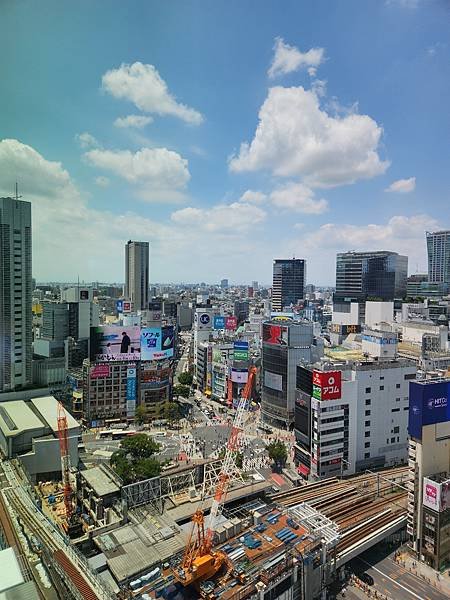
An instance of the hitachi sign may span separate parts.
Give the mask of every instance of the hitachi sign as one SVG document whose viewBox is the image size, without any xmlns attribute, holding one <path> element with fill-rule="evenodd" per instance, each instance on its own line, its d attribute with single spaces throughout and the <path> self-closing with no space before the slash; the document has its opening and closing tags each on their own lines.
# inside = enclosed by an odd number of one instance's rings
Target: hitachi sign
<svg viewBox="0 0 450 600">
<path fill-rule="evenodd" d="M 412 438 L 422 439 L 422 427 L 450 421 L 450 406 L 448 402 L 448 398 L 450 393 L 450 379 L 446 379 L 413 381 L 410 384 L 410 392 L 409 397 L 410 403 L 408 431 Z"/>
<path fill-rule="evenodd" d="M 442 408 L 447 406 L 448 398 L 444 396 L 444 397 L 435 398 L 433 399 L 429 399 L 427 403 L 428 408 L 431 409 L 435 408 L 442 407 Z"/>
</svg>

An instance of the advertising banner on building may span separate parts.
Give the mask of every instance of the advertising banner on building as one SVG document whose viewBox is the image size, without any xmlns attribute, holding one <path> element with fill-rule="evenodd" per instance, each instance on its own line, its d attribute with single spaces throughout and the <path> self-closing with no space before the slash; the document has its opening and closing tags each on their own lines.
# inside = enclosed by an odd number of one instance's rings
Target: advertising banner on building
<svg viewBox="0 0 450 600">
<path fill-rule="evenodd" d="M 283 391 L 283 382 L 282 375 L 273 373 L 266 370 L 264 372 L 264 386 L 265 386 L 278 391 Z"/>
<path fill-rule="evenodd" d="M 231 371 L 231 380 L 236 383 L 243 384 L 247 383 L 248 377 L 248 371 L 246 370 L 242 370 L 234 369 L 234 367 Z"/>
<path fill-rule="evenodd" d="M 351 325 L 344 325 L 336 323 L 330 323 L 330 331 L 337 334 L 344 335 L 355 334 L 360 333 L 361 329 L 360 325 L 353 324 Z"/>
<path fill-rule="evenodd" d="M 129 301 L 123 301 L 123 305 L 122 303 L 124 313 L 132 312 L 133 308 L 133 303 Z"/>
<path fill-rule="evenodd" d="M 234 344 L 234 360 L 237 361 L 247 361 L 249 356 L 249 347 L 248 342 L 239 341 L 235 341 Z"/>
<path fill-rule="evenodd" d="M 217 330 L 221 330 L 225 329 L 225 317 L 223 316 L 216 316 L 218 315 L 214 316 L 214 329 Z"/>
<path fill-rule="evenodd" d="M 440 508 L 440 484 L 433 481 L 427 478 L 424 478 L 423 483 L 423 505 L 433 510 L 439 512 Z"/>
<path fill-rule="evenodd" d="M 120 299 L 116 301 L 116 309 L 118 313 L 123 313 L 123 300 Z"/>
<path fill-rule="evenodd" d="M 136 380 L 136 368 L 128 367 L 127 370 L 127 386 L 126 390 L 127 408 L 127 417 L 134 417 L 135 413 L 136 401 L 136 387 L 137 389 Z"/>
<path fill-rule="evenodd" d="M 324 372 L 313 370 L 313 397 L 319 400 L 324 400 L 341 399 L 341 391 L 342 385 L 341 378 L 342 376 L 341 371 L 328 371 Z"/>
<path fill-rule="evenodd" d="M 167 326 L 163 327 L 149 327 L 141 329 L 141 360 L 159 360 L 173 357 L 174 353 L 174 330 L 173 326 Z"/>
<path fill-rule="evenodd" d="M 234 316 L 229 316 L 225 318 L 225 326 L 226 330 L 232 330 L 232 331 L 236 330 L 237 326 L 237 318 Z"/>
<path fill-rule="evenodd" d="M 263 343 L 285 346 L 288 346 L 288 341 L 289 331 L 288 327 L 279 325 L 273 325 L 265 323 L 263 325 Z"/>
<path fill-rule="evenodd" d="M 433 382 L 432 380 L 421 382 L 411 381 L 409 391 L 409 413 L 408 432 L 410 436 L 418 439 L 422 439 L 422 427 L 450 421 L 450 408 L 448 400 L 450 389 L 450 382 L 444 381 Z"/>
<path fill-rule="evenodd" d="M 110 375 L 110 368 L 109 364 L 98 364 L 91 368 L 90 376 L 92 380 L 93 379 L 109 377 Z"/>
<path fill-rule="evenodd" d="M 423 483 L 423 505 L 438 512 L 444 511 L 448 508 L 450 508 L 450 479 L 440 483 L 434 481 L 428 478 L 424 478 Z"/>
<path fill-rule="evenodd" d="M 209 330 L 213 328 L 213 311 L 204 309 L 197 309 L 194 315 L 194 326 L 199 330 Z"/>
<path fill-rule="evenodd" d="M 140 360 L 141 349 L 140 334 L 140 328 L 136 326 L 110 325 L 91 328 L 91 356 L 94 360 L 108 362 L 127 360 Z"/>
</svg>

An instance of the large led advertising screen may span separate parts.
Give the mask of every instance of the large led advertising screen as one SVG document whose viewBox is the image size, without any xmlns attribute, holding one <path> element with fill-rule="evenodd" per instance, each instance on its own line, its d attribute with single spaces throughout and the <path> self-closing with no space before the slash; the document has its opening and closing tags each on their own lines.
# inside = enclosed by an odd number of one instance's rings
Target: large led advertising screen
<svg viewBox="0 0 450 600">
<path fill-rule="evenodd" d="M 264 323 L 263 326 L 263 342 L 269 344 L 288 346 L 288 341 L 289 329 L 285 326 L 275 325 Z"/>
<path fill-rule="evenodd" d="M 141 360 L 159 360 L 173 357 L 174 353 L 174 330 L 173 326 L 166 326 L 161 328 L 157 327 L 149 328 L 142 328 L 141 333 Z"/>
<path fill-rule="evenodd" d="M 409 414 L 408 431 L 410 436 L 417 439 L 422 439 L 422 427 L 425 426 L 450 421 L 450 409 L 448 400 L 450 389 L 450 381 L 424 381 L 411 381 L 409 391 Z"/>
<path fill-rule="evenodd" d="M 140 360 L 141 354 L 140 327 L 136 326 L 110 325 L 112 326 L 100 326 L 91 329 L 91 355 L 94 360 L 108 362 L 126 360 Z"/>
</svg>

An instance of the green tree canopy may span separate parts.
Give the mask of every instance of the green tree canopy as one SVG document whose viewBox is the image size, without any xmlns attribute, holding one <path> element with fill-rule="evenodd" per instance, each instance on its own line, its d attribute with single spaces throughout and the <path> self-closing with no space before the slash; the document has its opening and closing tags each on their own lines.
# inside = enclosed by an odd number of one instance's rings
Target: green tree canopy
<svg viewBox="0 0 450 600">
<path fill-rule="evenodd" d="M 274 462 L 277 470 L 281 470 L 285 465 L 287 460 L 288 454 L 285 444 L 279 440 L 275 440 L 266 447 L 269 456 Z"/>
<path fill-rule="evenodd" d="M 165 405 L 164 410 L 164 418 L 168 420 L 167 421 L 171 422 L 179 420 L 181 416 L 181 412 L 180 407 L 176 402 L 170 402 Z"/>
<path fill-rule="evenodd" d="M 147 435 L 143 434 L 138 434 L 121 440 L 120 449 L 113 453 L 111 457 L 110 463 L 112 467 L 121 478 L 125 484 L 131 483 L 156 476 L 160 473 L 161 467 L 159 461 L 152 456 L 160 450 L 160 445 Z"/>
<path fill-rule="evenodd" d="M 184 372 L 179 375 L 178 376 L 178 380 L 179 384 L 185 385 L 187 386 L 191 386 L 193 382 L 193 375 L 188 372 Z"/>
<path fill-rule="evenodd" d="M 147 415 L 147 410 L 145 404 L 141 404 L 136 408 L 135 415 L 135 420 L 138 424 L 142 424 L 145 422 Z"/>
<path fill-rule="evenodd" d="M 188 398 L 190 393 L 190 389 L 189 386 L 185 385 L 177 385 L 173 387 L 173 396 L 180 396 L 184 398 Z"/>
</svg>

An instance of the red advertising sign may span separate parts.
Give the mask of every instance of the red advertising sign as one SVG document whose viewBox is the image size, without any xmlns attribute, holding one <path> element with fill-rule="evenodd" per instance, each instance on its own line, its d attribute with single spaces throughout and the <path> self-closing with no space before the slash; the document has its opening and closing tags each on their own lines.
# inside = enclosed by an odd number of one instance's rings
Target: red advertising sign
<svg viewBox="0 0 450 600">
<path fill-rule="evenodd" d="M 265 324 L 263 324 L 263 342 L 266 343 L 279 345 L 286 346 L 288 345 L 288 327 L 284 326 Z"/>
<path fill-rule="evenodd" d="M 93 379 L 108 377 L 110 376 L 110 365 L 108 364 L 98 364 L 92 368 L 90 376 L 92 380 Z"/>
<path fill-rule="evenodd" d="M 341 399 L 341 394 L 342 383 L 341 380 L 341 371 L 328 371 L 324 372 L 320 371 L 313 371 L 313 385 L 320 388 L 320 392 L 321 400 Z"/>
<path fill-rule="evenodd" d="M 123 303 L 123 312 L 131 312 L 133 308 L 133 304 L 131 302 L 125 301 Z"/>
<path fill-rule="evenodd" d="M 226 330 L 236 330 L 237 326 L 237 318 L 234 316 L 229 316 L 225 318 L 225 326 Z"/>
</svg>

